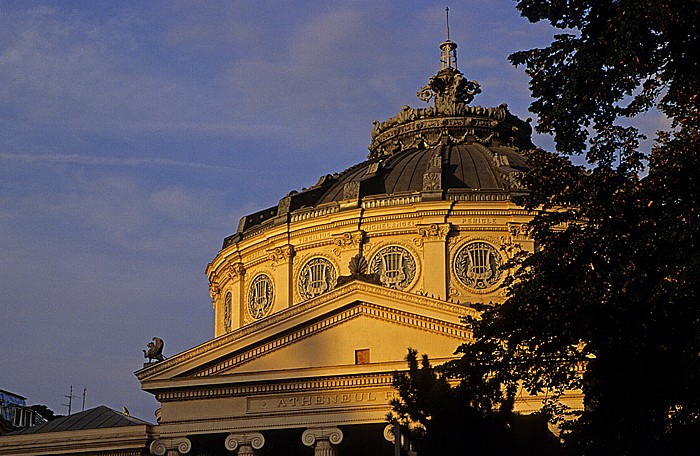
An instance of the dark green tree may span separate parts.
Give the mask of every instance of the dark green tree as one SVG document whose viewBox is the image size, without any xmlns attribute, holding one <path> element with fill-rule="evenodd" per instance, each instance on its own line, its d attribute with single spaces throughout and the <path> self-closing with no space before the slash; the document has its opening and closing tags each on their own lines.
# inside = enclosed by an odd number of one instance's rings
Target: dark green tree
<svg viewBox="0 0 700 456">
<path fill-rule="evenodd" d="M 529 227 L 538 249 L 533 255 L 519 255 L 512 261 L 517 271 L 508 283 L 508 300 L 484 314 L 483 320 L 473 323 L 477 343 L 502 348 L 505 367 L 530 390 L 558 393 L 568 389 L 583 388 L 586 408 L 566 433 L 565 446 L 573 454 L 599 455 L 698 454 L 698 446 L 693 437 L 700 432 L 700 304 L 698 295 L 700 232 L 698 170 L 700 166 L 700 39 L 700 1 L 669 0 L 519 0 L 516 7 L 531 21 L 548 20 L 563 31 L 548 47 L 514 53 L 510 61 L 526 67 L 534 100 L 530 109 L 538 115 L 537 131 L 554 135 L 557 152 L 535 151 L 528 156 L 531 169 L 524 179 L 531 192 L 520 203 L 537 214 Z M 659 132 L 650 151 L 639 148 L 642 137 L 633 126 L 635 117 L 656 108 L 671 120 L 671 131 Z M 581 155 L 587 163 L 577 166 L 571 159 Z"/>
<path fill-rule="evenodd" d="M 700 167 L 700 38 L 700 2 L 696 0 L 519 0 L 516 7 L 532 22 L 547 20 L 562 31 L 548 47 L 514 53 L 510 61 L 526 68 L 534 100 L 530 109 L 538 115 L 537 132 L 554 135 L 557 152 L 538 150 L 528 154 L 530 170 L 523 178 L 531 193 L 518 202 L 536 214 L 529 227 L 537 247 L 535 254 L 518 253 L 509 265 L 516 271 L 507 283 L 508 297 L 504 303 L 485 311 L 481 320 L 470 322 L 476 342 L 461 346 L 462 359 L 445 367 L 431 368 L 425 359 L 421 369 L 409 353 L 409 373 L 397 375 L 396 383 L 402 399 L 393 405 L 399 417 L 422 423 L 427 452 L 448 429 L 459 434 L 474 425 L 499 429 L 489 410 L 500 420 L 510 421 L 509 405 L 515 384 L 555 397 L 568 389 L 583 389 L 585 410 L 565 427 L 565 448 L 569 454 L 601 455 L 698 454 L 695 436 L 700 433 L 700 255 L 700 184 L 696 175 Z M 671 120 L 671 130 L 658 133 L 651 148 L 640 148 L 642 137 L 634 126 L 634 119 L 655 108 Z M 463 452 L 484 440 L 484 435 L 453 442 L 444 455 L 461 446 Z M 463 378 L 458 387 L 449 388 L 447 379 Z"/>
<path fill-rule="evenodd" d="M 471 369 L 463 369 L 460 365 L 473 355 L 478 356 L 471 346 L 462 360 L 436 368 L 431 365 L 427 356 L 423 355 L 419 364 L 417 352 L 410 348 L 406 357 L 408 371 L 394 374 L 394 385 L 398 390 L 399 398 L 392 400 L 393 412 L 387 417 L 390 422 L 398 421 L 401 426 L 403 435 L 408 437 L 421 456 L 439 455 L 444 456 L 464 454 L 466 449 L 475 454 L 486 455 L 501 455 L 512 454 L 510 423 L 513 393 L 501 388 L 503 382 L 498 377 L 500 370 L 494 370 L 490 357 L 484 357 L 483 362 L 470 362 Z"/>
</svg>

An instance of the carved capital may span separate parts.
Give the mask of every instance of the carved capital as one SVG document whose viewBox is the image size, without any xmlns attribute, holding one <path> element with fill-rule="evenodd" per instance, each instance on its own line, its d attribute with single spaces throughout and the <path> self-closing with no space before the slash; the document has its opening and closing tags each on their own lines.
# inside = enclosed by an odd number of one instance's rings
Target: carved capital
<svg viewBox="0 0 700 456">
<path fill-rule="evenodd" d="M 314 456 L 336 455 L 337 454 L 335 446 L 341 443 L 343 436 L 342 431 L 336 427 L 329 428 L 308 428 L 302 435 L 302 442 L 307 446 L 312 446 L 314 449 Z"/>
<path fill-rule="evenodd" d="M 510 222 L 507 224 L 510 233 L 512 237 L 518 238 L 522 238 L 527 237 L 528 233 L 528 225 L 525 223 L 516 223 Z"/>
<path fill-rule="evenodd" d="M 445 241 L 449 232 L 451 227 L 449 223 L 445 223 L 442 224 L 418 225 L 418 232 L 421 237 L 424 241 Z"/>
<path fill-rule="evenodd" d="M 340 255 L 341 251 L 348 249 L 353 249 L 358 247 L 362 243 L 364 236 L 364 231 L 360 230 L 356 230 L 358 231 L 349 232 L 333 235 L 333 243 L 337 246 L 334 250 L 335 255 Z"/>
<path fill-rule="evenodd" d="M 184 437 L 180 437 L 178 438 L 163 438 L 153 441 L 150 445 L 149 449 L 151 454 L 157 456 L 175 456 L 187 454 L 191 449 L 192 445 L 189 439 Z"/>
<path fill-rule="evenodd" d="M 238 456 L 252 456 L 257 455 L 259 450 L 265 445 L 265 437 L 260 432 L 251 432 L 249 433 L 231 433 L 225 440 L 225 448 L 230 451 L 234 451 L 238 450 Z"/>
<path fill-rule="evenodd" d="M 246 271 L 243 263 L 235 263 L 228 266 L 227 272 L 229 279 L 234 280 L 238 279 L 244 276 Z"/>
<path fill-rule="evenodd" d="M 268 250 L 269 251 L 268 258 L 275 264 L 286 262 L 293 258 L 294 254 L 294 249 L 293 245 L 288 244 L 280 247 L 276 247 Z"/>
<path fill-rule="evenodd" d="M 214 282 L 210 282 L 209 285 L 209 289 L 210 297 L 215 301 L 217 300 L 220 294 L 220 288 L 218 283 Z"/>
</svg>

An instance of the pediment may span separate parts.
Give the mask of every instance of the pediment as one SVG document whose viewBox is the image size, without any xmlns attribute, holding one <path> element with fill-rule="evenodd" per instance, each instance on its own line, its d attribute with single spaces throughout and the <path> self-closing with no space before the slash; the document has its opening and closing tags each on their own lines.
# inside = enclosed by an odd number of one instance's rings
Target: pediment
<svg viewBox="0 0 700 456">
<path fill-rule="evenodd" d="M 434 358 L 450 356 L 458 345 L 469 338 L 470 334 L 461 322 L 462 317 L 476 313 L 472 308 L 361 282 L 352 282 L 331 292 L 290 308 L 136 372 L 145 389 L 165 387 L 169 384 L 186 384 L 190 380 L 240 383 L 254 379 L 351 374 L 361 368 L 365 371 L 375 369 L 390 371 L 396 369 L 396 362 L 401 363 L 409 345 Z M 369 350 L 370 365 L 357 366 L 355 362 L 356 350 Z"/>
</svg>

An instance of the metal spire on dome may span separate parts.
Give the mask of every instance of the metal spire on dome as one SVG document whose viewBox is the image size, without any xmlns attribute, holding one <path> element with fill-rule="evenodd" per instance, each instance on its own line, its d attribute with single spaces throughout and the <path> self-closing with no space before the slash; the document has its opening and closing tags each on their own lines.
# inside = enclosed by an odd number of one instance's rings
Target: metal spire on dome
<svg viewBox="0 0 700 456">
<path fill-rule="evenodd" d="M 441 52 L 441 70 L 448 69 L 457 70 L 457 55 L 456 51 L 457 47 L 457 44 L 451 41 L 449 35 L 449 7 L 446 7 L 446 40 L 440 44 Z"/>
</svg>

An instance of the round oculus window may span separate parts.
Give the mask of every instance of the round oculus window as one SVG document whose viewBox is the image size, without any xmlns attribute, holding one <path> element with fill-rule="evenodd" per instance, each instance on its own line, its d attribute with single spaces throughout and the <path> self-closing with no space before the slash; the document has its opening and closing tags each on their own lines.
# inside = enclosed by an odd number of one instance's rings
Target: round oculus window
<svg viewBox="0 0 700 456">
<path fill-rule="evenodd" d="M 464 286 L 477 290 L 485 290 L 494 287 L 498 282 L 502 275 L 501 267 L 503 262 L 502 256 L 495 247 L 488 243 L 479 241 L 466 244 L 459 249 L 455 257 L 453 265 L 455 274 L 457 278 Z"/>
<path fill-rule="evenodd" d="M 382 284 L 387 287 L 402 290 L 412 283 L 416 275 L 417 267 L 416 261 L 412 254 L 405 248 L 397 245 L 393 245 L 382 248 L 375 254 L 370 262 L 370 272 L 374 274 L 378 274 Z"/>
<path fill-rule="evenodd" d="M 248 294 L 248 301 L 247 306 L 250 316 L 255 319 L 260 319 L 267 315 L 271 309 L 274 301 L 274 289 L 272 281 L 266 274 L 260 274 L 255 277 L 251 283 Z"/>
<path fill-rule="evenodd" d="M 324 293 L 334 288 L 337 280 L 337 271 L 333 264 L 328 259 L 321 257 L 317 257 L 310 260 L 304 264 L 299 273 L 297 284 L 299 293 L 304 299 L 309 299 Z"/>
</svg>

